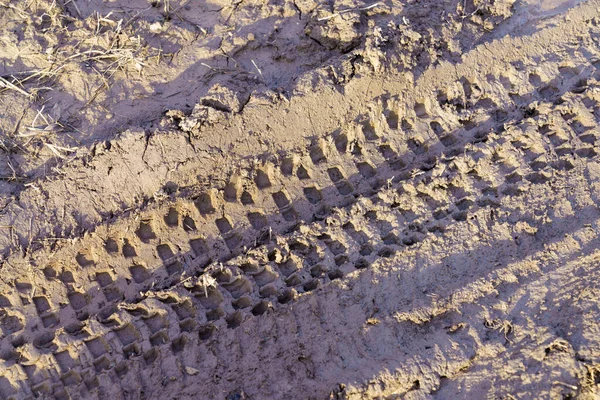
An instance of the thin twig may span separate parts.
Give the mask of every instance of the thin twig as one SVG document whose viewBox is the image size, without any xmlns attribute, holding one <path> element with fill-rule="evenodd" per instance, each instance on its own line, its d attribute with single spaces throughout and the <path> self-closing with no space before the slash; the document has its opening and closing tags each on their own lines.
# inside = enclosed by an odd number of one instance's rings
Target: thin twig
<svg viewBox="0 0 600 400">
<path fill-rule="evenodd" d="M 4 87 L 5 88 L 14 90 L 23 95 L 29 98 L 30 98 L 34 97 L 29 93 L 23 89 L 15 85 L 4 78 L 0 76 L 0 87 Z"/>
<path fill-rule="evenodd" d="M 326 17 L 319 18 L 318 21 L 323 21 L 331 19 L 342 14 L 354 11 L 363 11 L 371 9 L 376 7 L 380 4 L 379 3 L 375 3 L 368 6 L 360 8 L 356 8 L 341 10 L 336 13 Z"/>
</svg>

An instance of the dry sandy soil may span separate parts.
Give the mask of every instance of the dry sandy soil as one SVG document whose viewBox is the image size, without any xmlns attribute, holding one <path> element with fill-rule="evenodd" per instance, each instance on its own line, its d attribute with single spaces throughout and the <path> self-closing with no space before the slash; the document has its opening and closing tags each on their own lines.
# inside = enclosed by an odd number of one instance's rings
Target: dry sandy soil
<svg viewBox="0 0 600 400">
<path fill-rule="evenodd" d="M 342 0 L 322 2 L 311 0 L 0 0 L 0 398 L 5 399 L 484 399 L 599 399 L 600 395 L 600 1 L 548 0 Z"/>
</svg>

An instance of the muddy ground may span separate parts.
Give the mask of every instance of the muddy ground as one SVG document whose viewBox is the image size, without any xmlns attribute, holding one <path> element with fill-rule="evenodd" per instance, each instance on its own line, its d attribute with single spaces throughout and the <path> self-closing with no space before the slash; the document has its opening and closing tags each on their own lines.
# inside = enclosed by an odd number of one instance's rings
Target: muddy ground
<svg viewBox="0 0 600 400">
<path fill-rule="evenodd" d="M 600 235 L 600 1 L 540 0 L 378 1 L 311 1 L 96 0 L 0 1 L 0 398 L 233 399 L 465 399 L 598 398 L 600 382 Z"/>
</svg>

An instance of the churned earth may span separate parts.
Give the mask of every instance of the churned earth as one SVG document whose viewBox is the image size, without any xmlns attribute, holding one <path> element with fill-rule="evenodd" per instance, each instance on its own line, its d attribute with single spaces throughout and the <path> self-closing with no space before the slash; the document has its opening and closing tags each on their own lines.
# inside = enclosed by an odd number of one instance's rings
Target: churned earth
<svg viewBox="0 0 600 400">
<path fill-rule="evenodd" d="M 526 0 L 395 1 L 226 0 L 68 0 L 2 0 L 0 8 L 0 398 L 119 399 L 465 399 L 598 398 L 600 379 L 600 88 L 600 1 Z"/>
</svg>

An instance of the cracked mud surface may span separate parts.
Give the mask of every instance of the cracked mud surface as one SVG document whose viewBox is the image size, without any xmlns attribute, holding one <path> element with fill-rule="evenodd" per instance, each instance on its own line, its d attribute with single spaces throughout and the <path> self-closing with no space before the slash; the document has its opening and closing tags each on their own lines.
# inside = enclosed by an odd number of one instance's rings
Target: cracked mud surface
<svg viewBox="0 0 600 400">
<path fill-rule="evenodd" d="M 65 3 L 0 2 L 2 61 L 2 210 L 0 226 L 0 398 L 119 398 L 309 399 L 596 398 L 600 381 L 598 276 L 600 212 L 600 2 L 531 1 L 363 2 L 108 2 L 80 0 Z"/>
</svg>

